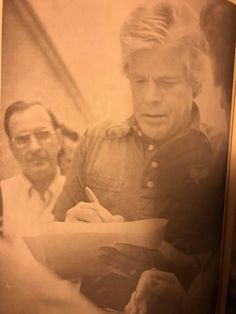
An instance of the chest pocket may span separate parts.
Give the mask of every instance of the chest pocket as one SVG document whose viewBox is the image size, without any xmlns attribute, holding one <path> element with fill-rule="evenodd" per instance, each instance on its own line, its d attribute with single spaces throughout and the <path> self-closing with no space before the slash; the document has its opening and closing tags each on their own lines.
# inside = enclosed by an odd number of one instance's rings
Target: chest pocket
<svg viewBox="0 0 236 314">
<path fill-rule="evenodd" d="M 121 211 L 120 206 L 122 187 L 122 180 L 106 176 L 92 174 L 88 174 L 87 177 L 87 186 L 90 187 L 98 199 L 101 205 L 107 209 L 113 214 L 122 214 Z"/>
</svg>

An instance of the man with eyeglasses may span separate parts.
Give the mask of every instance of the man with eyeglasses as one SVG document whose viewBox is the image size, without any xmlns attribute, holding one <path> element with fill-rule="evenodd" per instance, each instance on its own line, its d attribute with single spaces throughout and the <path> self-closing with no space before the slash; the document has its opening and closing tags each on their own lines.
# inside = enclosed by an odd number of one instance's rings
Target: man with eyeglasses
<svg viewBox="0 0 236 314">
<path fill-rule="evenodd" d="M 46 109 L 43 104 L 37 102 L 27 103 L 22 101 L 18 101 L 10 105 L 5 112 L 4 125 L 5 131 L 8 137 L 11 150 L 23 173 L 2 181 L 1 186 L 2 191 L 5 229 L 10 232 L 26 232 L 37 226 L 38 221 L 49 221 L 53 220 L 51 210 L 63 186 L 65 177 L 60 174 L 58 166 L 58 154 L 62 145 L 62 136 L 59 124 L 52 112 Z"/>
</svg>

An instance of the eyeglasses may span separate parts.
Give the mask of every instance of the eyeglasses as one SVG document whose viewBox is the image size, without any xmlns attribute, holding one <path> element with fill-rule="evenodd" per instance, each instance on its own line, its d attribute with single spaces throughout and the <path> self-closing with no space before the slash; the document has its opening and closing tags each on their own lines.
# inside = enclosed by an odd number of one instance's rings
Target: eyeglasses
<svg viewBox="0 0 236 314">
<path fill-rule="evenodd" d="M 54 132 L 53 132 L 50 130 L 39 130 L 28 133 L 27 133 L 19 135 L 16 136 L 11 139 L 15 146 L 19 148 L 23 148 L 29 145 L 31 141 L 31 137 L 34 136 L 34 137 L 38 142 L 42 143 L 48 141 L 52 136 Z"/>
</svg>

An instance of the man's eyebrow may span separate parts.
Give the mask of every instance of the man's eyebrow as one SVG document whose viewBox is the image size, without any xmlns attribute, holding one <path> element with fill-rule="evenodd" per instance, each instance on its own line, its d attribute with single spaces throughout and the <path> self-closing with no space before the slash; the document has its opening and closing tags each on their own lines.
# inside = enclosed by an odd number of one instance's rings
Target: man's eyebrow
<svg viewBox="0 0 236 314">
<path fill-rule="evenodd" d="M 165 75 L 154 77 L 154 80 L 157 81 L 162 80 L 166 80 L 177 81 L 182 80 L 182 76 L 179 75 L 175 76 L 174 76 L 170 74 L 171 75 Z M 144 75 L 137 73 L 130 73 L 129 77 L 131 78 L 140 79 L 146 79 L 149 78 L 145 75 Z"/>
<path fill-rule="evenodd" d="M 49 127 L 45 127 L 47 126 L 43 127 L 39 127 L 32 130 L 31 129 L 29 130 L 23 130 L 19 132 L 19 135 L 27 135 L 28 133 L 32 133 L 33 130 L 34 132 L 37 131 L 49 130 Z"/>
<path fill-rule="evenodd" d="M 45 130 L 46 129 L 47 130 L 51 127 L 47 126 L 42 126 L 44 127 L 38 127 L 34 129 L 37 130 Z"/>
<path fill-rule="evenodd" d="M 183 79 L 182 76 L 176 76 L 167 75 L 163 76 L 160 76 L 153 79 L 157 81 L 165 80 L 174 81 L 178 81 Z"/>
<path fill-rule="evenodd" d="M 136 73 L 131 73 L 129 76 L 129 77 L 142 79 L 146 79 L 147 77 L 144 75 Z"/>
</svg>

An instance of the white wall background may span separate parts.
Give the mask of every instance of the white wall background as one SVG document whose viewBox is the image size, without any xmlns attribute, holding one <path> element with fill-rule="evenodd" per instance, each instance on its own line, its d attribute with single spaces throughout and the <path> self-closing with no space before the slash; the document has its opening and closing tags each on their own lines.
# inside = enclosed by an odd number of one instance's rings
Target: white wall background
<svg viewBox="0 0 236 314">
<path fill-rule="evenodd" d="M 121 118 L 127 115 L 127 105 L 131 109 L 131 103 L 129 87 L 125 78 L 121 75 L 120 66 L 121 57 L 120 53 L 119 36 L 120 26 L 130 10 L 144 1 L 138 0 L 70 0 L 66 6 L 64 0 L 53 0 L 47 1 L 31 0 L 30 2 L 34 8 L 47 30 L 54 43 L 85 97 L 94 110 L 96 118 L 101 119 L 113 116 L 117 118 Z M 207 84 L 199 101 L 203 119 L 224 130 L 225 124 L 224 114 L 220 109 L 218 105 L 218 92 L 213 88 L 210 75 L 207 78 Z M 207 0 L 189 0 L 189 2 L 198 13 L 203 5 L 207 3 Z"/>
<path fill-rule="evenodd" d="M 121 59 L 119 41 L 119 34 L 120 26 L 130 10 L 144 1 L 135 0 L 27 0 L 34 10 L 49 37 L 86 100 L 92 109 L 96 119 L 100 120 L 110 117 L 118 119 L 125 117 L 130 113 L 132 105 L 128 83 L 121 73 L 120 69 Z M 5 6 L 3 22 L 3 51 L 2 74 L 2 111 L 9 103 L 21 99 L 42 101 L 55 111 L 59 119 L 81 133 L 86 125 L 82 116 L 76 109 L 61 82 L 55 74 L 42 51 L 38 48 L 37 41 L 32 36 L 22 20 L 11 5 L 11 1 L 5 0 Z M 222 130 L 226 127 L 224 112 L 219 107 L 219 92 L 214 87 L 209 76 L 204 90 L 198 102 L 201 108 L 203 120 Z M 2 179 L 19 171 L 9 151 L 5 136 L 0 147 L 4 150 L 4 157 L 0 167 Z M 208 0 L 188 0 L 198 13 L 202 6 Z"/>
</svg>

